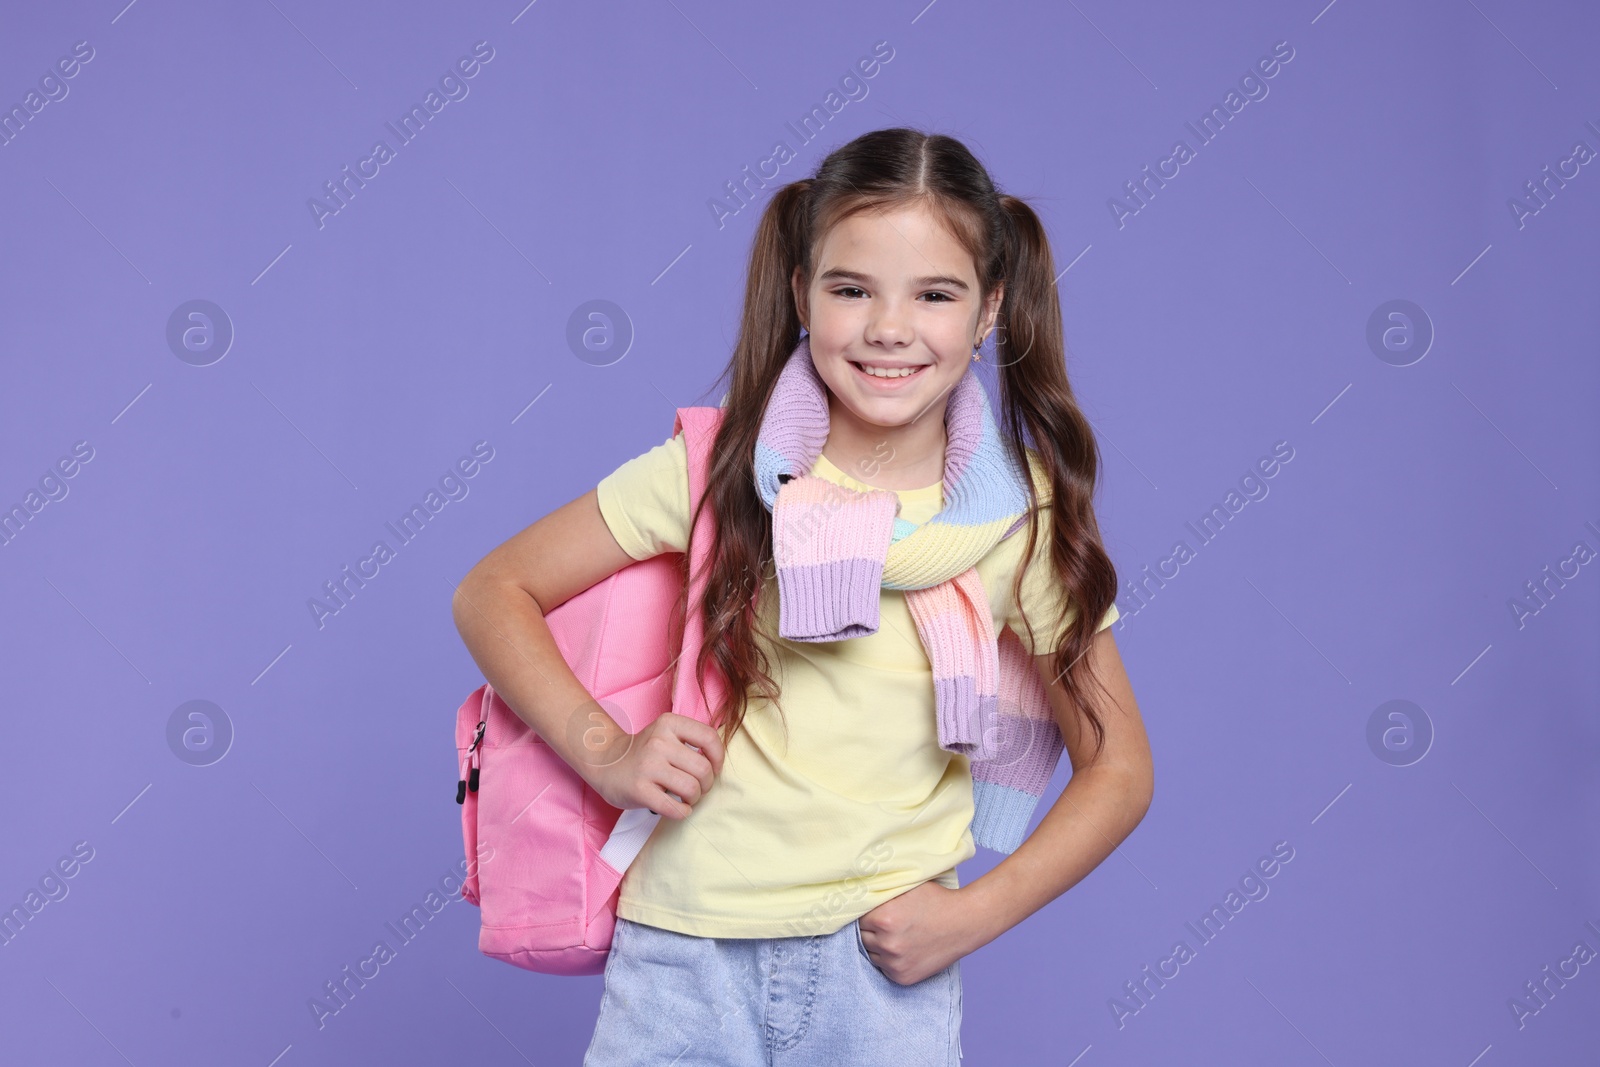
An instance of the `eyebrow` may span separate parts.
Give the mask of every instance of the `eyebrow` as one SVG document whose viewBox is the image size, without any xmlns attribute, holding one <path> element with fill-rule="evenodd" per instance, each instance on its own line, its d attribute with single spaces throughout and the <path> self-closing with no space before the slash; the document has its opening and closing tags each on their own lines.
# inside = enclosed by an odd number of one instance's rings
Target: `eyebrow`
<svg viewBox="0 0 1600 1067">
<path fill-rule="evenodd" d="M 969 285 L 961 279 L 949 276 L 935 275 L 913 279 L 913 284 L 919 287 L 936 286 L 943 286 L 957 289 L 963 292 L 971 291 Z M 832 268 L 819 276 L 819 284 L 834 280 L 850 280 L 869 283 L 873 280 L 869 274 L 842 268 Z"/>
</svg>

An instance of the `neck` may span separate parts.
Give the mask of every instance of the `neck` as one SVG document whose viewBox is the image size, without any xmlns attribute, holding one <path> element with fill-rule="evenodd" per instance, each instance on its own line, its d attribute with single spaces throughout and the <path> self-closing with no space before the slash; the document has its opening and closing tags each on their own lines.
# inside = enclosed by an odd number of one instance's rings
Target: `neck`
<svg viewBox="0 0 1600 1067">
<path fill-rule="evenodd" d="M 829 433 L 821 453 L 837 467 L 856 480 L 875 488 L 897 490 L 924 488 L 942 482 L 946 445 L 945 411 L 947 397 L 942 396 L 922 414 L 905 425 L 885 427 L 862 421 L 829 391 L 828 395 Z"/>
</svg>

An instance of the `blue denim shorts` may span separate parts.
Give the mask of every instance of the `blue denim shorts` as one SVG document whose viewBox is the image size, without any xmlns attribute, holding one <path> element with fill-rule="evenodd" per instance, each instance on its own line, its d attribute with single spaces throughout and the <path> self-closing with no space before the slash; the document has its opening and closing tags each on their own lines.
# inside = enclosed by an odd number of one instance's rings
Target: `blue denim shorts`
<svg viewBox="0 0 1600 1067">
<path fill-rule="evenodd" d="M 841 1067 L 959 1067 L 962 1006 L 960 961 L 910 986 L 889 979 L 868 957 L 856 919 L 832 934 L 770 938 L 704 938 L 618 918 L 604 973 L 604 989 L 595 1031 L 583 1063 L 587 1067 Z"/>
</svg>

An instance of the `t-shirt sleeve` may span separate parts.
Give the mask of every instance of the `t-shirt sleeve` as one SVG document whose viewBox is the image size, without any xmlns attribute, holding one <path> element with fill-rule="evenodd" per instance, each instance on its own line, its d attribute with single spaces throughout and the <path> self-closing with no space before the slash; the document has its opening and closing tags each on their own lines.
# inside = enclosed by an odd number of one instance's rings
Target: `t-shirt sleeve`
<svg viewBox="0 0 1600 1067">
<path fill-rule="evenodd" d="M 1024 574 L 1020 603 L 1014 603 L 1007 624 L 1030 654 L 1038 655 L 1053 652 L 1077 617 L 1077 605 L 1069 600 L 1059 625 L 1057 619 L 1061 604 L 1069 596 L 1054 572 L 1044 534 L 1048 529 L 1048 508 L 1046 508 L 1032 559 Z M 1110 627 L 1121 616 L 1114 601 L 1100 620 L 1097 631 Z M 1027 533 L 1025 529 L 1014 535 L 1025 543 Z M 1034 636 L 1030 642 L 1028 626 L 1031 622 Z M 1022 619 L 1022 610 L 1026 610 L 1027 624 Z"/>
<path fill-rule="evenodd" d="M 686 447 L 681 431 L 675 437 L 624 463 L 597 484 L 596 493 L 602 517 L 620 546 L 636 561 L 667 552 L 684 552 L 687 546 L 689 529 L 689 489 Z"/>
<path fill-rule="evenodd" d="M 1055 575 L 1050 556 L 1048 538 L 1051 518 L 1049 484 L 1040 467 L 1034 469 L 1036 486 L 1041 502 L 1033 557 L 1024 573 L 1020 601 L 1012 604 L 1011 613 L 1006 622 L 1028 652 L 1035 655 L 1052 653 L 1077 617 L 1077 605 L 1068 601 L 1065 614 L 1057 624 L 1058 613 L 1068 594 Z M 1096 630 L 1103 630 L 1116 622 L 1121 615 L 1114 601 L 1102 618 Z M 1025 528 L 1012 535 L 1020 545 L 1025 545 L 1029 531 Z M 1033 638 L 1029 638 L 1028 623 L 1033 626 Z M 1027 623 L 1021 616 L 1026 611 Z"/>
</svg>

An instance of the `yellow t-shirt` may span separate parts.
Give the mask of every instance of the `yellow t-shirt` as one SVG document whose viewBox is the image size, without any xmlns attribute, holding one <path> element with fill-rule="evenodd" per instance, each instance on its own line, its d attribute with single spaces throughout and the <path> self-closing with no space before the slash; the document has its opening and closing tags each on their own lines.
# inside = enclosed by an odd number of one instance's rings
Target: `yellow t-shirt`
<svg viewBox="0 0 1600 1067">
<path fill-rule="evenodd" d="M 727 748 L 722 773 L 683 820 L 662 819 L 623 878 L 617 914 L 632 921 L 703 937 L 766 938 L 832 933 L 883 902 L 930 879 L 957 888 L 957 865 L 977 851 L 970 830 L 974 809 L 970 760 L 938 747 L 932 672 L 902 591 L 882 589 L 878 632 L 837 642 L 793 642 L 779 638 L 766 646 L 784 713 L 754 694 L 741 727 Z M 620 466 L 596 486 L 600 512 L 620 546 L 636 560 L 687 547 L 690 517 L 686 451 L 681 434 Z M 1063 630 L 1053 629 L 1056 587 L 1042 535 L 1025 579 L 1023 600 L 1037 640 L 1031 644 L 1010 589 L 1028 534 L 1025 529 L 1003 540 L 977 565 L 997 629 L 1009 624 L 1030 652 L 1049 651 Z M 943 508 L 942 483 L 898 492 L 903 520 L 921 524 Z M 777 587 L 769 578 L 758 601 L 765 631 L 777 634 Z M 820 456 L 811 474 L 859 490 L 872 489 Z M 1118 618 L 1114 604 L 1101 623 L 1102 629 Z"/>
</svg>

